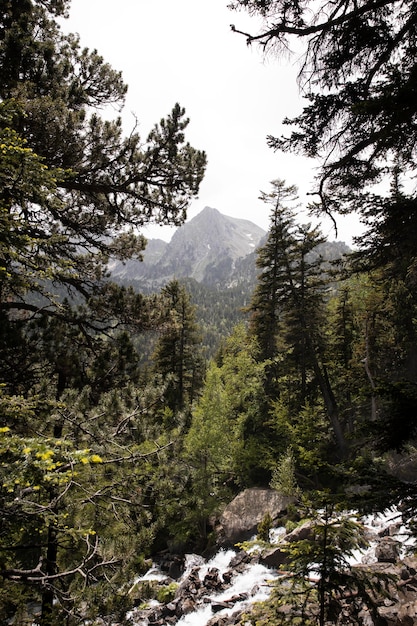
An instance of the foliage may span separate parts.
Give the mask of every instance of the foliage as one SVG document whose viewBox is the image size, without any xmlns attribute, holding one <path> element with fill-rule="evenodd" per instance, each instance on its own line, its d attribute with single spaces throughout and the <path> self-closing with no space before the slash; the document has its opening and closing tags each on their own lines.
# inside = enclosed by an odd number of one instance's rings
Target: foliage
<svg viewBox="0 0 417 626">
<path fill-rule="evenodd" d="M 150 221 L 178 225 L 185 219 L 187 206 L 197 193 L 205 168 L 205 154 L 186 143 L 184 132 L 189 122 L 179 104 L 142 139 L 135 129 L 125 136 L 120 118 L 110 120 L 108 107 L 122 107 L 127 88 L 118 72 L 112 69 L 95 50 L 81 49 L 77 35 L 63 35 L 55 18 L 65 16 L 70 2 L 29 1 L 3 3 L 0 19 L 0 225 L 0 274 L 1 494 L 0 571 L 6 586 L 0 611 L 11 616 L 30 599 L 41 600 L 41 626 L 50 626 L 65 618 L 68 625 L 79 622 L 81 601 L 91 606 L 91 619 L 106 612 L 123 615 L 127 599 L 119 589 L 139 565 L 163 524 L 159 499 L 176 490 L 168 479 L 172 441 L 158 420 L 169 384 L 156 375 L 151 385 L 139 369 L 140 358 L 130 334 L 156 329 L 174 312 L 166 310 L 162 320 L 160 296 L 145 296 L 107 281 L 109 259 L 140 258 L 146 242 L 139 229 Z"/>
<path fill-rule="evenodd" d="M 235 453 L 234 449 L 239 443 L 239 432 L 235 425 L 230 424 L 230 430 L 225 428 L 229 404 L 225 387 L 218 367 L 213 362 L 208 369 L 203 393 L 193 412 L 191 425 L 184 442 L 184 460 L 190 466 L 192 486 L 192 505 L 189 512 L 202 537 L 206 537 L 207 520 L 218 506 L 225 490 L 224 486 L 233 477 L 233 457 Z"/>
<path fill-rule="evenodd" d="M 297 413 L 308 403 L 316 402 L 317 390 L 321 395 L 323 405 L 332 428 L 339 457 L 344 457 L 348 451 L 338 406 L 324 356 L 325 349 L 324 324 L 326 273 L 321 256 L 312 259 L 312 254 L 323 241 L 321 234 L 309 224 L 302 226 L 296 224 L 291 207 L 284 205 L 283 200 L 288 196 L 293 197 L 294 189 L 285 187 L 284 181 L 273 181 L 271 194 L 265 196 L 265 200 L 273 206 L 271 213 L 271 226 L 266 243 L 259 249 L 257 263 L 261 271 L 248 311 L 250 312 L 250 329 L 259 343 L 259 359 L 266 363 L 265 402 L 264 412 L 270 411 L 272 403 L 284 395 L 288 398 L 290 413 Z M 287 382 L 295 380 L 289 395 Z"/>
<path fill-rule="evenodd" d="M 1 512 L 4 522 L 0 539 L 1 571 L 9 590 L 9 601 L 15 611 L 15 595 L 10 585 L 21 584 L 28 597 L 36 597 L 36 589 L 43 589 L 43 595 L 50 593 L 58 600 L 53 615 L 62 607 L 70 614 L 77 611 L 77 595 L 89 596 L 90 583 L 105 588 L 106 580 L 115 588 L 130 576 L 138 564 L 138 556 L 147 551 L 152 543 L 157 525 L 146 505 L 143 491 L 149 483 L 149 461 L 162 453 L 165 444 L 161 441 L 150 444 L 140 438 L 126 437 L 139 413 L 136 409 L 127 420 L 128 408 L 119 398 L 117 404 L 123 420 L 117 424 L 114 397 L 103 397 L 99 405 L 90 407 L 85 396 L 72 404 L 72 409 L 62 401 L 45 409 L 43 400 L 34 398 L 29 402 L 17 397 L 10 406 L 10 397 L 4 396 L 1 413 L 11 426 L 1 428 Z M 40 437 L 37 432 L 38 414 L 42 410 L 47 415 L 51 410 L 62 415 L 62 437 Z M 24 414 L 35 432 L 31 437 L 17 434 Z M 48 620 L 48 612 L 43 611 L 43 619 Z"/>
<path fill-rule="evenodd" d="M 264 47 L 287 52 L 291 47 L 290 40 L 294 38 L 301 42 L 305 54 L 301 68 L 300 80 L 307 102 L 302 113 L 293 120 L 285 121 L 297 127 L 288 138 L 269 138 L 270 145 L 275 148 L 292 149 L 312 157 L 320 157 L 322 164 L 317 191 L 320 195 L 325 210 L 333 209 L 348 210 L 353 207 L 361 209 L 364 191 L 370 184 L 382 181 L 388 172 L 398 166 L 411 179 L 415 168 L 415 114 L 414 97 L 416 64 L 415 59 L 415 40 L 417 21 L 412 0 L 389 0 L 376 4 L 370 0 L 358 4 L 351 0 L 344 0 L 327 13 L 325 1 L 316 3 L 295 1 L 288 3 L 278 1 L 238 0 L 230 4 L 234 8 L 242 8 L 255 15 L 260 14 L 264 19 L 261 31 L 255 35 L 246 34 L 249 42 L 258 42 Z"/>
<path fill-rule="evenodd" d="M 302 46 L 304 54 L 299 79 L 307 103 L 296 119 L 284 121 L 295 128 L 288 137 L 269 137 L 269 144 L 273 149 L 292 150 L 317 159 L 320 167 L 314 192 L 321 202 L 310 207 L 315 214 L 358 213 L 365 231 L 356 241 L 358 249 L 354 257 L 354 270 L 371 272 L 372 288 L 382 297 L 381 304 L 391 328 L 379 336 L 368 317 L 366 342 L 383 337 L 380 347 L 391 362 L 385 361 L 382 386 L 394 379 L 404 385 L 416 381 L 415 288 L 415 260 L 416 206 L 413 180 L 416 168 L 415 46 L 417 23 L 414 4 L 411 0 L 388 0 L 376 4 L 370 0 L 359 2 L 344 0 L 328 11 L 326 1 L 319 2 L 238 0 L 231 3 L 231 8 L 247 10 L 250 15 L 262 15 L 263 25 L 258 35 L 245 34 L 249 43 L 255 42 L 281 53 L 291 48 L 291 40 L 297 39 L 296 49 Z M 375 418 L 378 409 L 374 397 L 372 409 Z M 379 353 L 369 344 L 370 354 L 374 357 Z M 376 370 L 370 367 L 367 373 L 375 377 Z"/>
<path fill-rule="evenodd" d="M 172 377 L 165 393 L 166 406 L 174 412 L 183 410 L 186 405 L 192 403 L 198 396 L 204 373 L 204 365 L 203 356 L 199 348 L 201 337 L 195 317 L 195 308 L 191 304 L 189 295 L 184 286 L 174 279 L 161 290 L 161 305 L 162 329 L 156 343 L 152 357 L 155 371 L 163 377 L 170 375 Z"/>
<path fill-rule="evenodd" d="M 82 49 L 76 35 L 63 36 L 54 18 L 66 14 L 68 1 L 6 1 L 0 17 L 0 481 L 0 573 L 3 579 L 0 610 L 7 620 L 25 612 L 28 601 L 42 602 L 41 626 L 104 618 L 121 622 L 131 602 L 126 583 L 145 567 L 146 557 L 161 549 L 207 548 L 214 517 L 239 489 L 255 485 L 270 486 L 299 500 L 309 492 L 310 537 L 287 546 L 289 563 L 268 609 L 247 619 L 265 623 L 331 623 L 342 606 L 344 590 L 352 591 L 374 611 L 371 594 L 382 591 L 386 582 L 351 573 L 346 557 L 363 542 L 357 524 L 331 503 L 354 503 L 366 510 L 402 501 L 406 518 L 415 519 L 416 488 L 386 474 L 393 449 L 415 455 L 417 355 L 415 277 L 415 200 L 402 188 L 402 170 L 415 171 L 413 94 L 415 13 L 408 0 L 388 0 L 383 4 L 341 2 L 330 15 L 311 3 L 246 0 L 232 4 L 263 15 L 266 30 L 250 40 L 283 44 L 290 33 L 307 38 L 304 72 L 312 72 L 306 84 L 310 102 L 295 122 L 299 128 L 288 140 L 269 139 L 272 147 L 295 148 L 325 159 L 319 182 L 321 202 L 313 211 L 359 209 L 368 229 L 358 252 L 334 266 L 324 261 L 320 251 L 325 241 L 318 229 L 295 222 L 296 189 L 277 179 L 261 197 L 271 208 L 271 230 L 257 257 L 259 276 L 248 308 L 248 323 L 231 324 L 240 320 L 245 293 L 231 291 L 219 325 L 224 338 L 214 359 L 205 364 L 198 314 L 187 287 L 174 279 L 157 294 L 143 294 L 108 281 L 107 269 L 110 259 L 140 258 L 145 242 L 139 229 L 149 221 L 180 224 L 204 174 L 205 155 L 185 142 L 186 112 L 178 105 L 143 139 L 135 129 L 125 137 L 120 119 L 110 120 L 99 109 L 122 105 L 126 89 L 121 77 L 94 51 Z M 205 308 L 204 326 L 212 351 L 219 337 L 211 318 L 225 303 L 213 291 Z M 382 196 L 364 189 L 389 173 L 392 188 Z M 266 515 L 259 527 L 260 537 L 268 539 L 271 519 Z M 175 592 L 170 585 L 159 593 L 164 602 Z"/>
<path fill-rule="evenodd" d="M 293 205 L 296 200 L 296 188 L 292 186 L 286 187 L 284 181 L 277 180 L 272 182 L 272 190 L 269 194 L 263 193 L 261 197 L 265 203 L 272 205 L 270 218 L 271 222 L 267 240 L 258 250 L 256 264 L 259 270 L 258 281 L 249 308 L 251 315 L 251 321 L 252 329 L 258 341 L 260 353 L 259 358 L 265 361 L 273 358 L 277 355 L 278 349 L 276 339 L 280 329 L 280 317 L 288 287 L 288 277 L 286 271 L 288 265 L 292 263 L 291 252 L 291 246 L 295 243 Z"/>
<path fill-rule="evenodd" d="M 167 603 L 173 600 L 176 592 L 178 588 L 178 583 L 173 582 L 168 585 L 163 586 L 158 590 L 157 597 L 158 602 Z"/>
<path fill-rule="evenodd" d="M 270 531 L 272 527 L 273 520 L 269 512 L 267 512 L 261 521 L 258 525 L 257 530 L 257 536 L 260 541 L 269 542 Z"/>
<path fill-rule="evenodd" d="M 108 286 L 101 284 L 110 256 L 123 260 L 134 256 L 139 257 L 146 242 L 137 228 L 152 220 L 167 223 L 182 223 L 189 200 L 196 194 L 204 171 L 205 155 L 185 143 L 184 132 L 188 122 L 181 107 L 176 104 L 170 116 L 155 126 L 145 142 L 135 131 L 124 138 L 120 119 L 105 121 L 94 111 L 113 103 L 122 105 L 126 88 L 120 77 L 95 51 L 81 50 L 77 36 L 63 36 L 53 17 L 58 5 L 41 2 L 28 2 L 21 6 L 8 1 L 2 14 L 1 28 L 7 34 L 1 40 L 0 57 L 7 66 L 2 67 L 0 130 L 2 150 L 0 169 L 2 184 L 1 204 L 3 233 L 1 269 L 2 309 L 8 312 L 28 311 L 44 315 L 59 315 L 60 309 L 55 289 L 60 285 L 65 293 L 87 301 L 90 297 L 107 296 L 109 309 Z M 85 328 L 94 324 L 90 318 L 92 301 L 83 318 Z M 68 322 L 80 324 L 79 315 L 61 315 Z M 111 324 L 108 313 L 101 322 L 106 325 Z M 40 300 L 32 300 L 35 292 Z"/>
<path fill-rule="evenodd" d="M 297 484 L 295 476 L 295 459 L 291 448 L 288 448 L 286 452 L 282 454 L 272 474 L 272 478 L 270 484 L 271 488 L 274 489 L 284 496 L 300 496 L 300 489 Z"/>
</svg>

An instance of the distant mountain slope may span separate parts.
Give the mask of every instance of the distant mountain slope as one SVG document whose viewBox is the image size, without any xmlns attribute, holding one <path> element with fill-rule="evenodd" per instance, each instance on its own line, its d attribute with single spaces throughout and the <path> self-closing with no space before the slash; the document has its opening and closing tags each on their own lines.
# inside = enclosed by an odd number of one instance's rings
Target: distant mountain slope
<svg viewBox="0 0 417 626">
<path fill-rule="evenodd" d="M 222 215 L 217 209 L 205 207 L 197 216 L 176 230 L 169 244 L 160 240 L 149 240 L 143 262 L 130 261 L 125 264 L 114 262 L 108 264 L 113 280 L 138 281 L 146 289 L 157 289 L 174 278 L 193 278 L 200 283 L 225 289 L 232 283 L 239 282 L 234 275 L 240 260 L 253 253 L 266 233 L 262 228 L 247 220 Z"/>
<path fill-rule="evenodd" d="M 112 260 L 108 265 L 108 268 L 111 273 L 111 278 L 117 281 L 122 280 L 140 280 L 145 279 L 153 267 L 158 264 L 166 249 L 169 244 L 163 240 L 157 239 L 149 239 L 147 243 L 146 249 L 143 255 L 144 259 L 142 262 L 133 260 L 128 261 L 124 263 Z"/>
</svg>

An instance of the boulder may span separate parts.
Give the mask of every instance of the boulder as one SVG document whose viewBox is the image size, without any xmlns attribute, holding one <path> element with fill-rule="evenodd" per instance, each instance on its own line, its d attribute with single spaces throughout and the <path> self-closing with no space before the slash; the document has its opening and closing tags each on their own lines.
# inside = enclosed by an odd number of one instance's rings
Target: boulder
<svg viewBox="0 0 417 626">
<path fill-rule="evenodd" d="M 271 568 L 279 568 L 288 562 L 288 554 L 279 547 L 275 547 L 270 549 L 262 551 L 260 559 L 260 563 L 265 566 Z"/>
<path fill-rule="evenodd" d="M 293 529 L 293 530 L 284 536 L 285 542 L 290 543 L 303 540 L 310 539 L 312 538 L 312 528 L 313 524 L 311 521 L 307 521 L 302 524 Z"/>
<path fill-rule="evenodd" d="M 375 549 L 375 555 L 378 562 L 396 563 L 399 557 L 400 553 L 401 544 L 397 541 L 388 536 L 386 536 L 381 538 Z"/>
<path fill-rule="evenodd" d="M 220 518 L 217 530 L 218 534 L 218 543 L 223 546 L 230 546 L 249 539 L 256 534 L 258 525 L 263 519 L 268 512 L 271 517 L 274 524 L 294 500 L 290 497 L 280 495 L 277 491 L 271 489 L 253 488 L 245 490 L 235 497 L 233 501 L 227 505 Z"/>
<path fill-rule="evenodd" d="M 185 568 L 185 559 L 184 555 L 173 554 L 169 553 L 162 553 L 154 556 L 155 563 L 157 563 L 161 572 L 166 573 L 171 579 L 177 580 L 181 577 L 184 572 Z"/>
<path fill-rule="evenodd" d="M 222 586 L 223 586 L 223 582 L 220 577 L 220 571 L 216 568 L 210 568 L 204 578 L 203 582 L 203 586 L 207 589 L 211 591 L 216 591 L 221 590 Z"/>
<path fill-rule="evenodd" d="M 280 567 L 288 562 L 288 555 L 286 551 L 282 549 L 283 545 L 293 542 L 312 538 L 312 522 L 308 521 L 294 529 L 294 530 L 282 537 L 281 544 L 265 550 L 263 550 L 260 558 L 260 562 L 267 567 L 279 568 Z"/>
</svg>

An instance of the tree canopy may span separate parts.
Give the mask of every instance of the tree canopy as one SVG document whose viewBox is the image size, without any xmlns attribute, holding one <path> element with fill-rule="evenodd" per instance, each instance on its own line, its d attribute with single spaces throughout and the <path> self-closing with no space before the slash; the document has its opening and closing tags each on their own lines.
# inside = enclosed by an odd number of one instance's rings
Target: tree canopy
<svg viewBox="0 0 417 626">
<path fill-rule="evenodd" d="M 140 229 L 149 222 L 179 225 L 184 221 L 190 200 L 196 195 L 204 173 L 206 155 L 185 141 L 188 120 L 179 104 L 143 138 L 134 127 L 126 135 L 120 117 L 109 119 L 116 106 L 121 110 L 127 88 L 120 75 L 94 50 L 83 49 L 77 36 L 62 34 L 56 18 L 65 16 L 70 4 L 64 0 L 3 1 L 0 16 L 0 287 L 0 452 L 1 458 L 0 509 L 4 527 L 0 535 L 0 569 L 4 584 L 0 593 L 0 612 L 10 618 L 33 597 L 41 600 L 41 624 L 51 626 L 64 612 L 68 623 L 76 619 L 79 598 L 87 593 L 83 581 L 94 580 L 92 613 L 105 603 L 118 603 L 99 586 L 116 583 L 114 575 L 142 559 L 156 532 L 149 503 L 143 502 L 153 490 L 152 507 L 158 507 L 162 479 L 149 480 L 149 466 L 158 467 L 170 442 L 155 421 L 165 391 L 162 382 L 139 384 L 139 354 L 133 334 L 162 324 L 159 295 L 145 296 L 110 282 L 108 268 L 110 259 L 140 258 L 146 243 Z"/>
<path fill-rule="evenodd" d="M 126 622 L 132 606 L 145 598 L 133 597 L 131 581 L 146 568 L 146 558 L 173 548 L 180 553 L 211 549 L 221 508 L 243 487 L 269 485 L 304 499 L 308 494 L 321 511 L 314 529 L 315 551 L 309 538 L 290 548 L 295 585 L 285 589 L 299 603 L 298 574 L 309 584 L 300 591 L 319 593 L 321 624 L 345 563 L 343 553 L 354 548 L 351 521 L 340 519 L 333 504 L 365 511 L 402 502 L 407 517 L 415 517 L 415 475 L 405 486 L 389 475 L 392 449 L 416 459 L 417 399 L 416 201 L 402 185 L 414 172 L 412 76 L 415 11 L 412 1 L 346 0 L 334 4 L 323 0 L 239 0 L 232 5 L 263 15 L 265 30 L 248 40 L 283 47 L 293 35 L 308 41 L 302 75 L 310 103 L 294 122 L 298 128 L 289 138 L 269 139 L 272 148 L 295 149 L 322 159 L 317 210 L 359 210 L 369 228 L 355 266 L 351 256 L 339 260 L 340 273 L 324 254 L 322 232 L 308 224 L 298 225 L 294 209 L 296 188 L 277 178 L 261 199 L 271 207 L 271 229 L 257 253 L 258 278 L 251 300 L 238 284 L 224 300 L 214 288 L 204 302 L 206 330 L 225 339 L 214 360 L 204 363 L 195 296 L 175 279 L 150 296 L 109 281 L 109 261 L 140 257 L 146 243 L 140 228 L 149 221 L 180 225 L 204 175 L 206 156 L 185 142 L 186 117 L 179 104 L 142 139 L 135 128 L 126 135 L 120 118 L 108 119 L 115 106 L 122 107 L 127 88 L 120 75 L 93 50 L 82 49 L 77 36 L 62 34 L 56 20 L 69 10 L 67 0 L 5 0 L 0 15 L 0 513 L 0 611 L 5 621 L 23 619 L 30 601 L 41 602 L 40 625 Z M 238 324 L 229 338 L 229 311 L 246 301 L 247 323 Z M 304 579 L 314 563 L 321 579 L 318 587 Z M 367 188 L 388 175 L 392 183 L 386 191 Z M 299 515 L 288 509 L 289 523 Z M 353 276 L 351 267 L 365 270 Z"/>
<path fill-rule="evenodd" d="M 111 121 L 99 113 L 109 105 L 122 107 L 127 88 L 120 73 L 112 69 L 97 52 L 82 48 L 77 35 L 63 35 L 54 17 L 64 15 L 70 2 L 25 1 L 6 2 L 0 17 L 0 30 L 3 34 L 0 43 L 0 133 L 2 156 L 0 165 L 2 238 L 0 251 L 1 265 L 1 305 L 3 310 L 56 311 L 58 284 L 63 292 L 86 300 L 97 291 L 110 257 L 124 260 L 133 256 L 139 257 L 146 244 L 139 228 L 150 221 L 180 225 L 185 218 L 188 204 L 197 193 L 205 168 L 205 153 L 191 147 L 185 140 L 184 132 L 188 123 L 184 109 L 176 103 L 168 117 L 155 125 L 146 138 L 140 136 L 135 128 L 125 137 L 120 117 Z M 43 296 L 37 305 L 29 304 L 25 295 L 30 292 Z"/>
<path fill-rule="evenodd" d="M 235 9 L 244 9 L 252 15 L 261 15 L 264 22 L 259 33 L 245 33 L 248 43 L 257 42 L 265 48 L 280 52 L 290 49 L 294 37 L 303 44 L 305 52 L 299 78 L 303 93 L 309 102 L 295 119 L 286 119 L 285 123 L 296 127 L 288 137 L 269 137 L 268 142 L 273 149 L 291 150 L 320 160 L 321 166 L 316 189 L 325 210 L 347 211 L 361 208 L 364 190 L 381 181 L 398 166 L 406 179 L 410 182 L 416 169 L 417 108 L 415 95 L 417 70 L 416 53 L 417 15 L 415 3 L 411 0 L 340 0 L 336 2 L 300 0 L 236 0 L 229 5 Z M 231 27 L 239 33 L 238 27 Z"/>
</svg>

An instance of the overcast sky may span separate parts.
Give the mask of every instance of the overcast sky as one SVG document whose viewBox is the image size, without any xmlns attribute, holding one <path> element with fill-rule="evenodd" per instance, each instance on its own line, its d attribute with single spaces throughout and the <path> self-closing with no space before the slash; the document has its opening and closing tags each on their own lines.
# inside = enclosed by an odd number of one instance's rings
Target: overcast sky
<svg viewBox="0 0 417 626">
<path fill-rule="evenodd" d="M 269 221 L 269 208 L 258 199 L 260 191 L 270 191 L 270 181 L 278 178 L 299 187 L 301 203 L 307 203 L 305 193 L 312 188 L 315 163 L 293 155 L 274 153 L 266 144 L 267 134 L 278 136 L 289 129 L 282 126 L 282 119 L 296 115 L 301 110 L 302 102 L 296 82 L 298 60 L 296 55 L 280 59 L 272 57 L 265 59 L 258 48 L 246 46 L 245 38 L 231 31 L 230 24 L 247 31 L 256 31 L 258 24 L 244 13 L 236 13 L 227 9 L 228 0 L 72 0 L 69 19 L 64 29 L 79 33 L 82 45 L 95 49 L 116 69 L 121 71 L 129 89 L 123 116 L 126 131 L 131 129 L 137 116 L 144 139 L 153 125 L 168 114 L 177 101 L 185 108 L 190 121 L 185 138 L 196 148 L 205 150 L 208 156 L 207 171 L 197 200 L 193 201 L 188 214 L 189 220 L 206 206 L 214 207 L 224 214 L 250 220 L 267 230 Z M 346 221 L 339 223 L 338 239 L 350 244 L 355 225 Z M 173 230 L 157 227 L 146 232 L 147 236 L 169 239 Z M 329 222 L 323 222 L 321 226 L 324 234 L 333 240 L 335 235 Z"/>
</svg>

